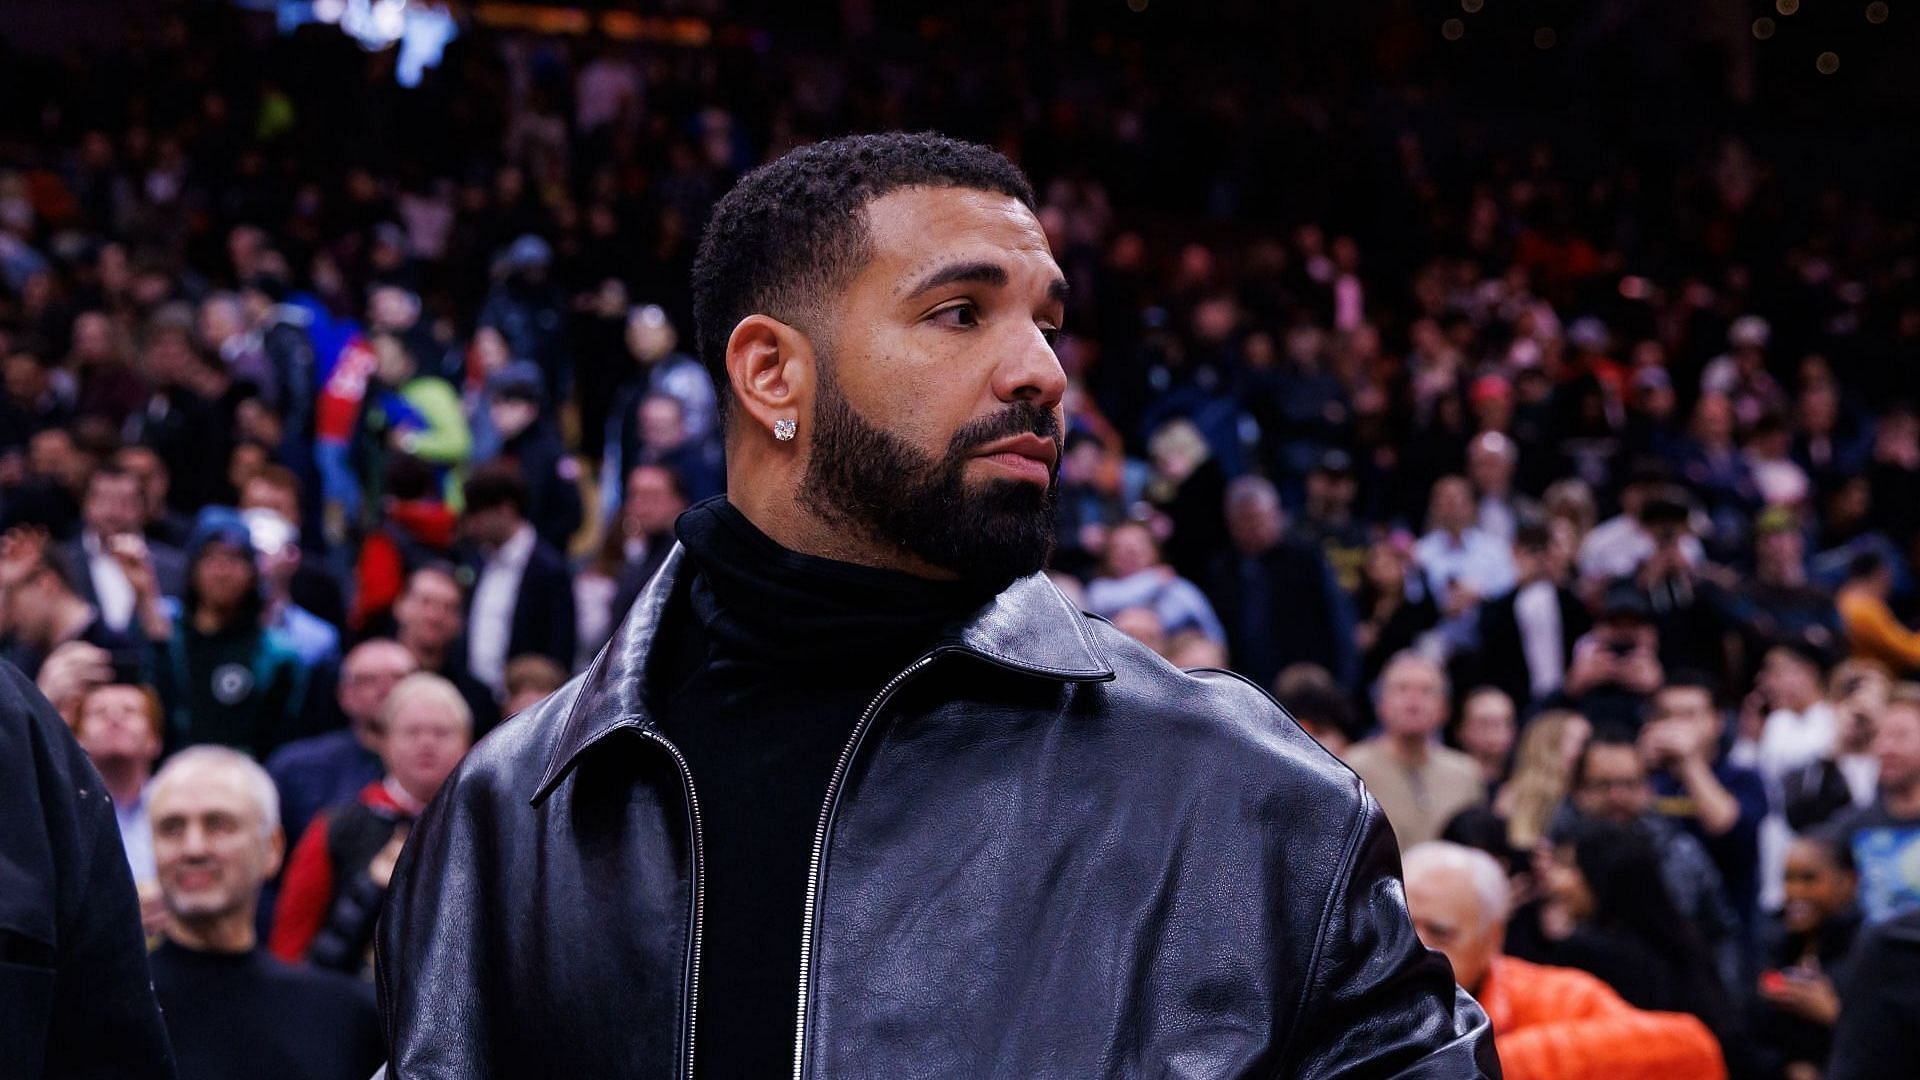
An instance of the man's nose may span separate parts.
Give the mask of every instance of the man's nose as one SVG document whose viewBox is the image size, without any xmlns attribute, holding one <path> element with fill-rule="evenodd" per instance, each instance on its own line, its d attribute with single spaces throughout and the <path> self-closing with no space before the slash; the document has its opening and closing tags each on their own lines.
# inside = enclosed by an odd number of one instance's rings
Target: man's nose
<svg viewBox="0 0 1920 1080">
<path fill-rule="evenodd" d="M 1039 328 L 1035 326 L 1022 331 L 996 373 L 994 392 L 999 399 L 1010 402 L 1023 400 L 1047 409 L 1057 407 L 1065 393 L 1067 377 L 1056 353 Z"/>
</svg>

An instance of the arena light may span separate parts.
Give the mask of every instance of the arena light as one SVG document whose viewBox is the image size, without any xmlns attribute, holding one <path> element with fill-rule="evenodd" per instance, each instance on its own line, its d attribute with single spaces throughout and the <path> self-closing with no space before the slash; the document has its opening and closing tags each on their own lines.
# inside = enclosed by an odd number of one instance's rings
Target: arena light
<svg viewBox="0 0 1920 1080">
<path fill-rule="evenodd" d="M 285 34 L 311 22 L 335 26 L 370 53 L 397 46 L 396 80 L 405 87 L 417 86 L 427 68 L 438 66 L 446 45 L 458 35 L 458 24 L 443 0 L 282 0 L 276 11 L 278 27 Z"/>
</svg>

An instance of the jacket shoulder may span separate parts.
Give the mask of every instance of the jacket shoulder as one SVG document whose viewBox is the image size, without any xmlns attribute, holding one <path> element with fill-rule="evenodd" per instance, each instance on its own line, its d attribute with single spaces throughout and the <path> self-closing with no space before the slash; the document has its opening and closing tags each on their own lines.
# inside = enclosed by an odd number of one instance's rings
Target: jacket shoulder
<svg viewBox="0 0 1920 1080">
<path fill-rule="evenodd" d="M 1361 783 L 1351 770 L 1304 731 L 1288 711 L 1264 689 L 1236 672 L 1211 667 L 1181 671 L 1098 616 L 1088 616 L 1090 633 L 1115 670 L 1115 679 L 1099 687 L 1108 713 L 1130 734 L 1144 737 L 1154 749 L 1157 775 L 1169 769 L 1190 773 L 1194 782 L 1205 783 L 1210 775 L 1236 779 L 1249 788 L 1284 796 L 1288 802 L 1309 802 L 1348 819 L 1360 811 L 1365 797 Z"/>
<path fill-rule="evenodd" d="M 569 721 L 584 676 L 578 676 L 534 705 L 500 723 L 473 746 L 444 786 L 440 797 L 465 803 L 494 802 L 527 806 L 538 787 L 562 730 Z"/>
</svg>

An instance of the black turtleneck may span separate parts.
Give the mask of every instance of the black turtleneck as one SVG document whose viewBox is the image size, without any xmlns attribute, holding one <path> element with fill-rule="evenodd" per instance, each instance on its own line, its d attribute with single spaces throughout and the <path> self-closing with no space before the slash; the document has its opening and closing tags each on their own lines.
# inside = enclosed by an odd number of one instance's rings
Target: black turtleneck
<svg viewBox="0 0 1920 1080">
<path fill-rule="evenodd" d="M 675 528 L 688 553 L 685 599 L 667 614 L 649 678 L 649 707 L 662 731 L 686 756 L 701 808 L 706 881 L 696 1055 L 696 1074 L 711 1077 L 784 1075 L 792 1066 L 802 924 L 812 843 L 832 770 L 861 713 L 885 684 L 988 598 L 975 588 L 802 555 L 779 546 L 722 497 L 703 502 L 683 514 Z"/>
</svg>

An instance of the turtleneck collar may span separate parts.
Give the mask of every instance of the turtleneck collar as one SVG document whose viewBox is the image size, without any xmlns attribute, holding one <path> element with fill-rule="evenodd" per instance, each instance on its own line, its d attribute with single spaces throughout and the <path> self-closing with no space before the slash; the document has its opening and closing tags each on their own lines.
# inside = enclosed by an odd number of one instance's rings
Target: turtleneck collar
<svg viewBox="0 0 1920 1080">
<path fill-rule="evenodd" d="M 688 594 L 693 612 L 721 650 L 775 665 L 829 659 L 897 666 L 917 655 L 994 597 L 976 585 L 957 581 L 939 581 L 802 554 L 782 547 L 722 496 L 698 504 L 679 517 L 675 530 L 697 572 Z"/>
</svg>

